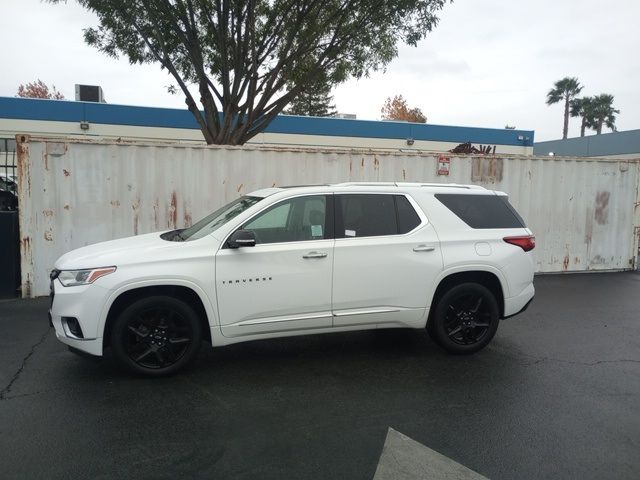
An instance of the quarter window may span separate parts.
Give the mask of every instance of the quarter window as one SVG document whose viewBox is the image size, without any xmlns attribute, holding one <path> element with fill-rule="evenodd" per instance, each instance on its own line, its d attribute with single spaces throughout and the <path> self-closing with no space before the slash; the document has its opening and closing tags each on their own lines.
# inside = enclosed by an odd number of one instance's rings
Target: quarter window
<svg viewBox="0 0 640 480">
<path fill-rule="evenodd" d="M 322 195 L 291 198 L 279 203 L 262 212 L 245 224 L 242 228 L 254 232 L 257 244 L 263 244 L 315 240 L 320 240 L 332 237 L 332 222 L 327 221 L 329 208 L 327 208 L 327 197 Z"/>
</svg>

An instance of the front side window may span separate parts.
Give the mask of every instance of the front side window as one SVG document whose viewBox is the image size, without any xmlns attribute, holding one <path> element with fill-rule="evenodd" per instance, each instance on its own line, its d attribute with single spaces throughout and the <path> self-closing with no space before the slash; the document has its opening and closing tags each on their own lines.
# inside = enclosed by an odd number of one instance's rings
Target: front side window
<svg viewBox="0 0 640 480">
<path fill-rule="evenodd" d="M 346 194 L 337 196 L 337 218 L 339 223 L 336 233 L 336 238 L 365 237 L 395 235 L 407 233 L 417 227 L 421 222 L 420 217 L 405 196 L 401 195 L 379 194 Z"/>
<path fill-rule="evenodd" d="M 242 228 L 254 232 L 256 239 L 256 244 L 263 244 L 317 240 L 332 238 L 332 222 L 328 214 L 331 210 L 328 204 L 327 196 L 321 195 L 313 195 L 293 198 L 281 202 L 265 210 L 247 222 Z"/>
</svg>

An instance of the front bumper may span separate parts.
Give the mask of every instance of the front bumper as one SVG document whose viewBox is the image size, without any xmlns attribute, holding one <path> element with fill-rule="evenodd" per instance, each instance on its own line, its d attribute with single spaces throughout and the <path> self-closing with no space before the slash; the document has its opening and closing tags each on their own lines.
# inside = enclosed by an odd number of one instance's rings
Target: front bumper
<svg viewBox="0 0 640 480">
<path fill-rule="evenodd" d="M 51 306 L 48 315 L 50 325 L 55 329 L 56 337 L 63 343 L 75 349 L 97 356 L 101 356 L 103 352 L 102 332 L 98 330 L 100 317 L 104 303 L 108 295 L 108 290 L 102 288 L 95 284 L 83 286 L 63 287 L 56 278 L 52 279 Z M 75 318 L 81 329 L 83 338 L 79 338 L 71 332 L 65 318 Z"/>
</svg>

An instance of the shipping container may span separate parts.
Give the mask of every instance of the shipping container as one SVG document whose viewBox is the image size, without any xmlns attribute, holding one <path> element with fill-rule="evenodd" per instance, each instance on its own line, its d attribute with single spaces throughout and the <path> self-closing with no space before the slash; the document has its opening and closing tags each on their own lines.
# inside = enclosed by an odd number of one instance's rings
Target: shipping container
<svg viewBox="0 0 640 480">
<path fill-rule="evenodd" d="M 101 241 L 149 232 L 185 227 L 232 199 L 260 188 L 285 185 L 369 181 L 428 182 L 474 184 L 506 192 L 538 239 L 534 252 L 538 272 L 625 270 L 634 268 L 638 249 L 639 204 L 638 187 L 640 161 L 636 159 L 614 160 L 608 159 L 495 155 L 462 155 L 364 150 L 304 149 L 265 147 L 232 147 L 94 140 L 18 135 L 17 139 L 22 290 L 24 296 L 47 295 L 48 275 L 58 257 L 69 250 Z"/>
</svg>

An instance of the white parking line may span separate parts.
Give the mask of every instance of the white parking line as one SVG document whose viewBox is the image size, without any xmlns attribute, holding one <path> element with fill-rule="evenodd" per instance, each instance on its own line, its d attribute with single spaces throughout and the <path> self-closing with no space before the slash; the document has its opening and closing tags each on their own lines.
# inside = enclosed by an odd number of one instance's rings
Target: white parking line
<svg viewBox="0 0 640 480">
<path fill-rule="evenodd" d="M 424 480 L 428 479 L 461 480 L 488 480 L 487 478 L 439 453 L 429 448 L 393 429 L 389 428 L 377 468 L 373 480 Z"/>
</svg>

